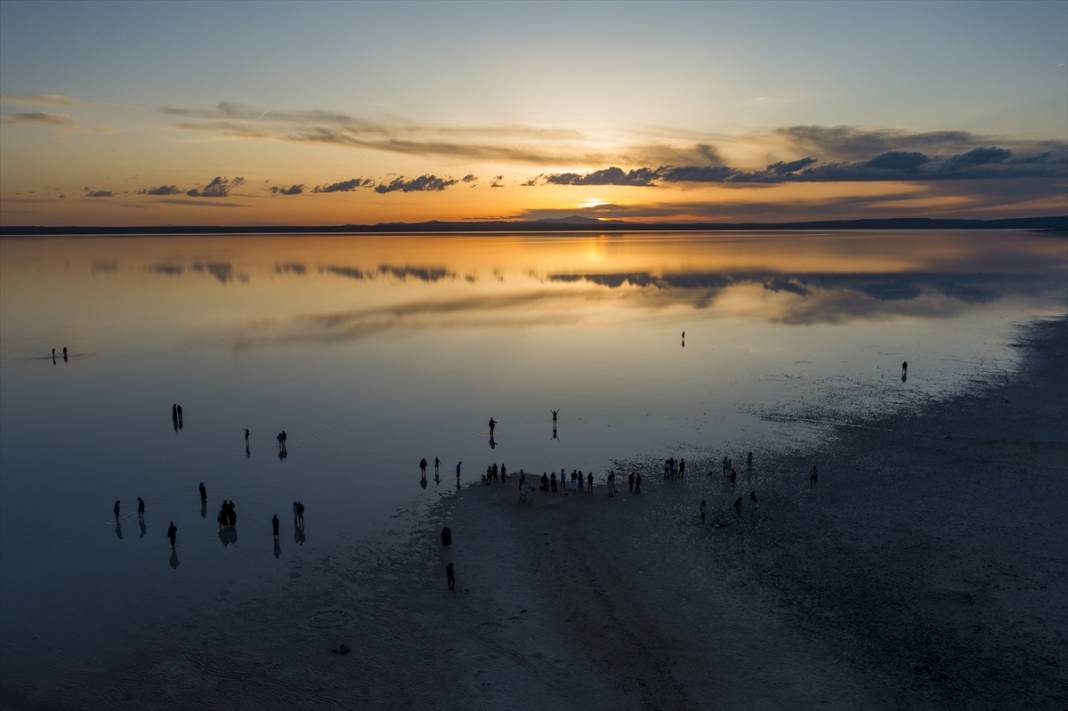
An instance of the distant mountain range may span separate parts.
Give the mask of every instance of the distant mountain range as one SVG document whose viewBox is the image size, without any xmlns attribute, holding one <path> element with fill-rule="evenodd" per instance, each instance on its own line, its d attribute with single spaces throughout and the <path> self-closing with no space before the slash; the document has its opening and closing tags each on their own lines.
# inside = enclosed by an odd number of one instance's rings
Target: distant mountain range
<svg viewBox="0 0 1068 711">
<path fill-rule="evenodd" d="M 808 221 L 779 223 L 692 223 L 643 223 L 620 221 L 606 221 L 578 215 L 569 217 L 532 221 L 429 221 L 413 223 L 379 223 L 371 225 L 350 224 L 327 226 L 271 225 L 261 226 L 162 225 L 115 227 L 101 226 L 0 226 L 0 236 L 190 234 L 345 233 L 401 233 L 514 232 L 668 231 L 791 230 L 903 230 L 926 229 L 1019 229 L 1051 231 L 1068 233 L 1068 215 L 990 220 L 971 219 L 905 218 Z"/>
</svg>

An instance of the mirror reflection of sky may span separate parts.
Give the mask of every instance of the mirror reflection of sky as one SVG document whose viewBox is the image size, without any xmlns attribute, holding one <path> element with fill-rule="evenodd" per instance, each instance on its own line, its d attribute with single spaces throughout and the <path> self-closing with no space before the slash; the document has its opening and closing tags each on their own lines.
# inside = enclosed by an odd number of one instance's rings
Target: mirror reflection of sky
<svg viewBox="0 0 1068 711">
<path fill-rule="evenodd" d="M 492 461 L 535 472 L 579 468 L 603 474 L 616 458 L 719 455 L 806 446 L 850 418 L 942 397 L 1014 364 L 1013 325 L 1068 311 L 1068 240 L 1036 232 L 913 232 L 569 235 L 295 236 L 8 239 L 0 241 L 0 487 L 3 663 L 37 664 L 59 648 L 85 666 L 120 655 L 136 620 L 158 620 L 219 597 L 232 600 L 264 583 L 295 575 L 340 546 L 406 535 L 409 520 L 423 505 L 453 490 L 457 459 L 469 483 Z M 222 497 L 238 503 L 238 540 L 224 546 L 214 523 Z M 441 483 L 419 487 L 417 461 L 442 459 Z M 306 541 L 297 542 L 290 519 L 297 498 L 307 505 Z M 174 569 L 164 534 L 171 519 L 179 528 L 178 567 Z M 169 416 L 171 402 L 184 404 L 185 426 L 175 433 Z M 278 552 L 269 533 L 274 512 L 284 521 Z M 289 456 L 279 460 L 273 435 L 286 429 Z M 147 501 L 144 536 L 134 515 L 138 495 Z M 489 449 L 486 420 L 497 418 L 497 449 Z M 203 480 L 210 502 L 202 518 L 196 487 Z M 72 358 L 52 364 L 49 349 L 65 346 Z M 560 409 L 558 437 L 552 439 L 551 409 Z M 123 501 L 118 529 L 110 510 L 115 498 Z M 899 381 L 902 359 L 910 362 L 908 382 Z M 246 426 L 253 432 L 247 457 L 242 435 Z"/>
</svg>

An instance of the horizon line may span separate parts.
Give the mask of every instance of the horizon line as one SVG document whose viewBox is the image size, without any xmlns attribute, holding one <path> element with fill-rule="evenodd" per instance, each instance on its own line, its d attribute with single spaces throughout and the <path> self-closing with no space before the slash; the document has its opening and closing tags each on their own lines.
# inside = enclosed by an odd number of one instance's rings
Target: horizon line
<svg viewBox="0 0 1068 711">
<path fill-rule="evenodd" d="M 179 225 L 167 224 L 123 226 L 91 225 L 0 225 L 0 237 L 17 237 L 75 235 L 142 234 L 217 234 L 358 233 L 365 234 L 497 232 L 594 232 L 608 229 L 616 232 L 667 231 L 730 231 L 830 229 L 1025 229 L 1068 231 L 1068 214 L 995 219 L 911 217 L 907 218 L 869 218 L 775 222 L 630 222 L 623 220 L 605 220 L 581 216 L 541 220 L 488 220 L 454 221 L 432 220 L 416 222 L 382 222 L 371 224 L 351 223 L 332 225 L 213 225 L 209 224 Z"/>
</svg>

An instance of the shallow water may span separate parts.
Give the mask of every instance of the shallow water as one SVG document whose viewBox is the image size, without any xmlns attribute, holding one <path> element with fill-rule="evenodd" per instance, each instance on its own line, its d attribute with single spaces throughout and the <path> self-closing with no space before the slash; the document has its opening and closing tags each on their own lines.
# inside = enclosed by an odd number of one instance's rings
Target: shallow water
<svg viewBox="0 0 1068 711">
<path fill-rule="evenodd" d="M 910 232 L 587 235 L 273 236 L 0 239 L 0 623 L 4 659 L 48 671 L 61 654 L 66 667 L 120 653 L 127 633 L 156 624 L 158 616 L 239 596 L 301 572 L 293 563 L 349 543 L 402 537 L 425 504 L 454 490 L 457 460 L 468 484 L 492 461 L 531 471 L 578 468 L 602 475 L 615 459 L 720 450 L 740 458 L 747 449 L 804 447 L 825 434 L 832 423 L 946 396 L 1014 365 L 1013 324 L 1066 311 L 1068 241 L 1034 232 Z M 237 501 L 238 541 L 223 546 L 214 518 L 223 497 Z M 290 504 L 299 498 L 307 507 L 304 541 L 295 537 Z M 176 559 L 166 543 L 165 529 L 173 519 L 180 533 Z M 174 430 L 169 407 L 183 404 L 184 426 Z M 428 486 L 420 487 L 419 458 L 431 460 Z M 288 432 L 287 456 L 280 460 L 274 434 Z M 269 530 L 274 512 L 283 520 L 277 548 Z M 135 517 L 137 495 L 147 502 L 144 530 Z M 203 516 L 196 487 L 202 480 L 210 495 Z M 65 346 L 72 356 L 51 361 L 49 349 Z M 434 483 L 433 457 L 441 457 L 441 484 Z M 115 498 L 123 501 L 118 526 L 111 512 Z M 487 419 L 499 421 L 491 450 Z M 550 410 L 561 411 L 555 439 Z M 246 455 L 243 428 L 253 432 Z"/>
</svg>

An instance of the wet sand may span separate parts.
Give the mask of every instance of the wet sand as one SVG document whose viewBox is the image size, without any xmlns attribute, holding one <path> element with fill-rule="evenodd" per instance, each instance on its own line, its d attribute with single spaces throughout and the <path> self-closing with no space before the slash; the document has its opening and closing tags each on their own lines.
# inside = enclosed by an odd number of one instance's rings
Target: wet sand
<svg viewBox="0 0 1068 711">
<path fill-rule="evenodd" d="M 391 552 L 370 546 L 341 549 L 320 561 L 295 566 L 281 590 L 229 584 L 210 610 L 176 610 L 172 620 L 148 621 L 122 664 L 101 660 L 100 669 L 64 676 L 48 689 L 8 685 L 0 708 L 512 709 L 1065 708 L 1068 700 L 1068 328 L 1063 320 L 1021 329 L 1024 362 L 1019 372 L 923 410 L 845 426 L 820 452 L 759 453 L 750 472 L 741 452 L 712 452 L 688 463 L 686 481 L 661 481 L 658 462 L 620 462 L 620 467 L 643 469 L 643 494 L 609 497 L 601 484 L 591 493 L 540 493 L 519 504 L 514 485 L 470 486 L 438 506 L 430 522 L 416 525 Z M 722 476 L 719 461 L 727 453 L 742 465 L 734 488 Z M 722 526 L 700 525 L 697 510 L 703 497 Z M 444 558 L 456 562 L 457 592 L 446 591 Z M 437 535 L 445 523 L 453 529 L 454 545 L 444 552 Z M 820 482 L 811 487 L 807 474 L 811 462 L 819 463 Z M 328 651 L 342 641 L 354 651 L 345 657 Z M 740 519 L 730 506 L 739 494 L 745 497 Z"/>
</svg>

